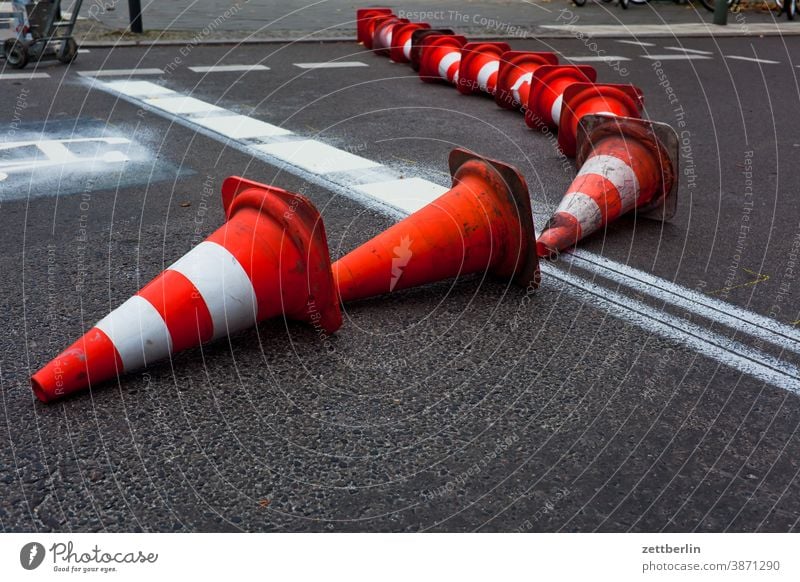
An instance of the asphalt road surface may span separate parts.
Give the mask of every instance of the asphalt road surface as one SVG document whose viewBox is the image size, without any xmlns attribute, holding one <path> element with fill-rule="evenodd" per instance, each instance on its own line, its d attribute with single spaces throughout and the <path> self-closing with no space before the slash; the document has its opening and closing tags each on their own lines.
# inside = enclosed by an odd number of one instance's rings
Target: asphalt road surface
<svg viewBox="0 0 800 582">
<path fill-rule="evenodd" d="M 347 305 L 343 328 L 326 345 L 312 328 L 278 318 L 53 405 L 42 405 L 31 393 L 28 376 L 223 222 L 218 189 L 226 176 L 240 175 L 307 195 L 322 212 L 335 259 L 395 222 L 401 214 L 371 202 L 347 185 L 316 177 L 244 143 L 199 127 L 192 114 L 168 114 L 134 91 L 116 93 L 109 88 L 119 79 L 140 81 L 275 125 L 384 165 L 388 172 L 448 185 L 447 152 L 461 146 L 518 166 L 528 182 L 539 228 L 575 175 L 548 137 L 526 128 L 519 113 L 500 109 L 487 97 L 459 95 L 452 87 L 421 83 L 410 68 L 371 54 L 354 43 L 90 50 L 69 67 L 43 65 L 31 80 L 1 75 L 3 137 L 0 166 L 7 169 L 0 185 L 2 328 L 0 339 L 0 529 L 10 531 L 784 531 L 800 530 L 800 329 L 796 285 L 800 222 L 796 199 L 800 160 L 796 38 L 656 40 L 645 46 L 601 38 L 597 46 L 618 63 L 592 62 L 603 81 L 636 83 L 645 93 L 647 117 L 674 125 L 682 142 L 679 212 L 669 224 L 624 218 L 543 270 L 543 285 L 534 295 L 484 276 L 471 276 Z M 558 51 L 563 59 L 597 56 L 582 41 L 514 40 L 514 48 Z M 52 168 L 24 141 L 78 139 Z M 194 72 L 189 66 L 262 65 L 248 71 Z M 300 68 L 297 63 L 362 62 L 342 68 Z M 34 157 L 29 169 L 11 164 Z"/>
</svg>

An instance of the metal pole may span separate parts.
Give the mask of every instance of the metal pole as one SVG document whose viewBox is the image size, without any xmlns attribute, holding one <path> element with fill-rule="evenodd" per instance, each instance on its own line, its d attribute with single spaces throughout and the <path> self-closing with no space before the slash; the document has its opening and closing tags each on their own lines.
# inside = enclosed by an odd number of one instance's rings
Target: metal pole
<svg viewBox="0 0 800 582">
<path fill-rule="evenodd" d="M 728 5 L 727 0 L 715 0 L 714 10 L 714 14 L 713 23 L 716 25 L 726 25 L 727 23 Z"/>
<path fill-rule="evenodd" d="M 131 32 L 139 34 L 143 33 L 142 15 L 141 0 L 129 0 L 130 28 Z"/>
</svg>

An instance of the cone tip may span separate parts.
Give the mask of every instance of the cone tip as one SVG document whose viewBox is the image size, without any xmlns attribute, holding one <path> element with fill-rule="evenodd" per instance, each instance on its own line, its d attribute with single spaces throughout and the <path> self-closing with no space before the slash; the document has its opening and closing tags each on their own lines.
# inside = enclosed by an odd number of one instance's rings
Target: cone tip
<svg viewBox="0 0 800 582">
<path fill-rule="evenodd" d="M 31 387 L 35 395 L 40 401 L 44 403 L 50 403 L 53 399 L 48 391 L 44 387 L 36 377 L 40 374 L 38 373 L 30 377 Z"/>
</svg>

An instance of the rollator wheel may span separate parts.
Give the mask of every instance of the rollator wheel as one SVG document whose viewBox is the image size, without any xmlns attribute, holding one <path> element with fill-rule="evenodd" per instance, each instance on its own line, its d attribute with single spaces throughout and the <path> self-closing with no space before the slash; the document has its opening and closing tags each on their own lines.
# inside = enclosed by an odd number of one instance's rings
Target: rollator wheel
<svg viewBox="0 0 800 582">
<path fill-rule="evenodd" d="M 29 54 L 25 44 L 16 39 L 7 39 L 4 44 L 4 55 L 9 66 L 16 69 L 23 69 L 28 64 L 29 58 Z"/>
<path fill-rule="evenodd" d="M 56 52 L 57 58 L 61 63 L 68 64 L 74 61 L 78 52 L 77 42 L 71 37 L 65 41 L 65 45 Z"/>
</svg>

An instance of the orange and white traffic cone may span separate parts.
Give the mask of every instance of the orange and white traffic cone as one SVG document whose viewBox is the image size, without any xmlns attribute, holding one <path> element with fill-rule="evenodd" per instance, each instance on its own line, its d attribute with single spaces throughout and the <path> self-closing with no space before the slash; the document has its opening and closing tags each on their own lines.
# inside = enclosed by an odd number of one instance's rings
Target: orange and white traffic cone
<svg viewBox="0 0 800 582">
<path fill-rule="evenodd" d="M 390 59 L 394 62 L 399 63 L 407 63 L 411 61 L 412 35 L 415 31 L 422 30 L 429 30 L 431 25 L 421 22 L 406 22 L 408 23 L 397 25 L 393 30 L 393 39 L 389 54 Z"/>
<path fill-rule="evenodd" d="M 455 35 L 455 31 L 451 29 L 421 29 L 421 30 L 412 31 L 410 53 L 409 58 L 411 66 L 414 71 L 419 72 L 421 64 L 421 59 L 422 45 L 425 38 L 429 36 L 440 35 L 450 36 Z"/>
<path fill-rule="evenodd" d="M 640 89 L 632 85 L 616 84 L 574 83 L 564 89 L 558 133 L 558 144 L 563 153 L 571 158 L 575 156 L 578 125 L 580 120 L 584 115 L 595 114 L 606 114 L 627 117 L 641 117 L 643 105 L 643 95 Z"/>
<path fill-rule="evenodd" d="M 564 91 L 568 85 L 577 82 L 594 82 L 596 78 L 596 72 L 593 67 L 586 65 L 544 65 L 534 71 L 531 79 L 529 97 L 525 114 L 525 121 L 528 126 L 535 129 L 542 123 L 549 127 L 554 129 L 558 128 Z"/>
<path fill-rule="evenodd" d="M 391 8 L 364 8 L 356 10 L 357 32 L 357 43 L 364 44 L 367 48 L 371 48 L 371 46 L 374 31 L 375 23 L 373 19 L 380 16 L 389 16 L 394 14 Z"/>
<path fill-rule="evenodd" d="M 472 273 L 488 272 L 522 286 L 538 286 L 540 276 L 530 199 L 524 178 L 515 168 L 461 149 L 451 151 L 449 162 L 454 187 L 434 201 L 348 254 L 333 265 L 334 278 L 342 301 L 347 302 Z"/>
<path fill-rule="evenodd" d="M 554 256 L 628 212 L 636 210 L 637 215 L 666 221 L 673 216 L 677 205 L 678 165 L 678 137 L 670 125 L 634 118 L 599 115 L 586 115 L 579 123 L 577 162 L 580 169 L 554 214 L 545 226 L 537 242 L 538 255 L 542 257 Z"/>
<path fill-rule="evenodd" d="M 410 22 L 408 19 L 392 16 L 383 18 L 376 24 L 373 34 L 372 47 L 374 53 L 383 56 L 389 56 L 393 41 L 393 34 L 395 29 L 399 26 Z"/>
<path fill-rule="evenodd" d="M 493 95 L 496 88 L 501 54 L 510 51 L 510 46 L 504 42 L 471 42 L 464 45 L 461 50 L 461 56 L 458 80 L 456 86 L 459 92 L 466 95 L 482 92 Z"/>
<path fill-rule="evenodd" d="M 509 109 L 514 109 L 527 106 L 531 79 L 534 71 L 544 65 L 557 65 L 558 57 L 554 53 L 546 52 L 516 51 L 508 51 L 501 55 L 494 101 L 501 107 Z"/>
<path fill-rule="evenodd" d="M 319 213 L 307 199 L 299 195 L 237 177 L 230 177 L 223 183 L 222 196 L 227 219 L 225 224 L 163 272 L 131 298 L 100 321 L 81 338 L 31 377 L 33 391 L 40 400 L 48 402 L 85 389 L 202 343 L 226 336 L 249 327 L 262 320 L 282 314 L 289 318 L 308 322 L 327 333 L 333 332 L 342 325 L 339 304 L 333 282 L 326 236 Z"/>
<path fill-rule="evenodd" d="M 426 82 L 439 82 L 444 81 L 451 84 L 456 84 L 458 80 L 461 55 L 461 49 L 467 42 L 465 37 L 458 35 L 447 35 L 433 34 L 424 36 L 421 42 L 419 77 Z"/>
</svg>

